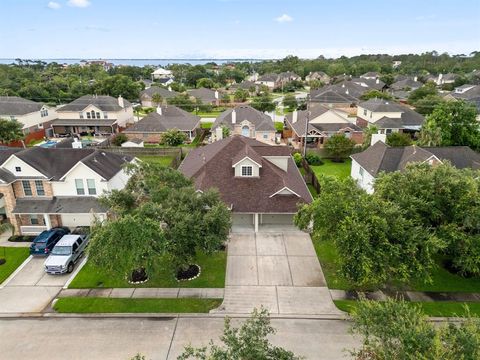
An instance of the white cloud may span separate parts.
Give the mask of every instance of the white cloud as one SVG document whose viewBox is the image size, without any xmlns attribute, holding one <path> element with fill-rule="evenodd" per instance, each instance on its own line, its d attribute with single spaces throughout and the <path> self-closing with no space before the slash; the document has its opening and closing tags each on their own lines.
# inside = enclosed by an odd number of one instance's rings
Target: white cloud
<svg viewBox="0 0 480 360">
<path fill-rule="evenodd" d="M 287 14 L 284 14 L 280 16 L 276 18 L 275 17 L 275 21 L 279 22 L 280 23 L 290 22 L 293 21 L 293 18 Z"/>
<path fill-rule="evenodd" d="M 84 8 L 90 6 L 91 3 L 90 0 L 69 0 L 68 3 L 69 6 L 76 7 Z"/>
<path fill-rule="evenodd" d="M 58 3 L 53 1 L 50 1 L 47 5 L 48 8 L 55 10 L 60 8 L 62 6 Z"/>
</svg>

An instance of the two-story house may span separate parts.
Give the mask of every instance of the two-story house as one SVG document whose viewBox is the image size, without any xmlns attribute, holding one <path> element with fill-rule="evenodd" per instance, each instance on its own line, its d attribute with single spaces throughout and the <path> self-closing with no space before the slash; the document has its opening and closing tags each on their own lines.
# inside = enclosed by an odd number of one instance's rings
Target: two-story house
<svg viewBox="0 0 480 360">
<path fill-rule="evenodd" d="M 40 131 L 49 126 L 50 121 L 56 118 L 56 111 L 42 103 L 40 103 L 14 96 L 0 96 L 0 118 L 20 122 L 23 126 L 23 133 L 26 135 Z"/>
<path fill-rule="evenodd" d="M 226 110 L 219 115 L 212 126 L 212 140 L 217 141 L 223 138 L 222 128 L 229 128 L 229 135 L 241 135 L 264 142 L 271 143 L 275 142 L 275 136 L 276 130 L 272 119 L 266 114 L 255 109 L 248 105 L 239 105 L 234 108 Z"/>
<path fill-rule="evenodd" d="M 211 188 L 216 188 L 220 192 L 220 196 L 233 213 L 233 226 L 248 227 L 257 232 L 262 225 L 293 225 L 293 216 L 297 211 L 297 204 L 312 202 L 312 197 L 292 157 L 288 147 L 269 145 L 244 136 L 236 135 L 208 145 L 194 149 L 186 156 L 179 169 L 184 175 L 192 179 L 197 191 L 205 191 Z"/>
<path fill-rule="evenodd" d="M 107 191 L 123 188 L 128 180 L 129 176 L 124 169 L 125 164 L 132 162 L 134 158 L 128 156 L 90 149 L 78 149 L 33 147 L 27 149 L 13 148 L 0 150 L 0 207 L 3 211 L 4 216 L 14 225 L 16 233 L 25 234 L 36 234 L 46 229 L 57 226 L 66 226 L 70 227 L 91 225 L 95 217 L 102 221 L 107 215 L 107 211 L 97 200 L 98 196 Z"/>
<path fill-rule="evenodd" d="M 118 132 L 118 128 L 124 128 L 129 124 L 134 122 L 134 117 L 132 104 L 120 96 L 116 98 L 110 96 L 90 95 L 85 95 L 57 109 L 57 118 L 50 123 L 53 130 L 53 135 L 58 136 L 72 134 L 107 135 Z"/>
</svg>

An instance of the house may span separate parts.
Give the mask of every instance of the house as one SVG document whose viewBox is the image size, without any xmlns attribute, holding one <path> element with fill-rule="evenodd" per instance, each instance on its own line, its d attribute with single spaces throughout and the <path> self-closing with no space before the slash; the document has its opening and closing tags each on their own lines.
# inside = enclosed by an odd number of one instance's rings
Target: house
<svg viewBox="0 0 480 360">
<path fill-rule="evenodd" d="M 373 187 L 375 179 L 381 172 L 385 172 L 402 171 L 410 163 L 422 163 L 437 164 L 447 160 L 454 166 L 461 169 L 466 168 L 480 169 L 480 154 L 465 146 L 447 147 L 419 147 L 414 145 L 402 147 L 391 147 L 380 141 L 377 142 L 361 153 L 351 155 L 352 161 L 351 174 L 352 178 L 356 180 L 359 186 L 369 193 L 373 193 L 374 189 Z"/>
<path fill-rule="evenodd" d="M 289 82 L 294 81 L 301 81 L 301 77 L 293 72 L 283 72 L 278 74 L 272 73 L 265 74 L 260 77 L 254 82 L 259 85 L 263 85 L 267 86 L 270 90 L 274 90 L 280 88 Z"/>
<path fill-rule="evenodd" d="M 61 136 L 71 134 L 84 134 L 99 135 L 116 133 L 119 128 L 124 128 L 134 121 L 133 108 L 131 103 L 120 96 L 116 98 L 110 96 L 92 95 L 85 95 L 57 109 L 57 118 L 50 123 L 55 136 Z"/>
<path fill-rule="evenodd" d="M 37 132 L 49 127 L 49 122 L 56 118 L 56 111 L 44 104 L 25 99 L 15 96 L 0 96 L 0 118 L 7 119 L 20 122 L 23 126 L 22 127 L 24 134 L 36 133 Z"/>
<path fill-rule="evenodd" d="M 107 209 L 98 202 L 98 196 L 113 189 L 122 189 L 130 176 L 124 171 L 124 165 L 133 161 L 133 157 L 91 149 L 55 148 L 32 147 L 27 149 L 0 149 L 0 206 L 5 217 L 14 225 L 16 234 L 37 234 L 44 230 L 57 226 L 73 227 L 78 226 L 89 226 L 95 218 L 102 220 L 107 217 Z"/>
<path fill-rule="evenodd" d="M 392 63 L 392 68 L 395 69 L 399 67 L 402 63 L 402 61 L 398 60 L 394 60 Z"/>
<path fill-rule="evenodd" d="M 156 112 L 152 112 L 122 132 L 128 136 L 129 140 L 133 140 L 135 139 L 142 140 L 148 143 L 160 143 L 163 133 L 169 130 L 176 129 L 185 133 L 190 141 L 194 139 L 197 131 L 200 127 L 200 119 L 201 118 L 175 106 L 169 105 L 161 105 L 156 108 Z"/>
<path fill-rule="evenodd" d="M 276 130 L 272 119 L 266 114 L 255 109 L 248 105 L 239 105 L 234 108 L 226 110 L 219 115 L 212 126 L 212 140 L 217 141 L 223 139 L 222 128 L 225 127 L 229 129 L 231 135 L 240 135 L 263 142 L 270 143 L 275 142 L 275 138 Z"/>
<path fill-rule="evenodd" d="M 360 97 L 369 89 L 350 81 L 342 81 L 341 83 L 325 86 L 319 89 L 313 90 L 310 93 L 310 101 L 328 106 L 328 107 L 343 108 L 347 108 L 356 106 L 360 100 Z"/>
<path fill-rule="evenodd" d="M 90 66 L 100 66 L 105 71 L 107 71 L 113 68 L 114 66 L 114 64 L 105 60 L 82 60 L 80 61 L 80 65 L 81 67 Z"/>
<path fill-rule="evenodd" d="M 392 92 L 405 90 L 408 91 L 412 91 L 417 89 L 423 86 L 423 83 L 419 82 L 417 77 L 416 76 L 414 77 L 408 77 L 401 79 L 398 80 L 391 84 L 389 88 Z"/>
<path fill-rule="evenodd" d="M 380 134 L 389 134 L 393 132 L 408 132 L 412 133 L 419 131 L 425 120 L 423 116 L 404 105 L 388 100 L 374 98 L 359 104 L 357 108 L 357 125 L 361 127 L 365 127 L 374 125 L 378 127 Z"/>
<path fill-rule="evenodd" d="M 134 138 L 132 139 L 127 141 L 121 144 L 121 147 L 144 147 L 144 142 L 142 139 Z"/>
<path fill-rule="evenodd" d="M 210 104 L 214 106 L 218 106 L 220 103 L 220 96 L 221 96 L 218 90 L 214 90 L 205 88 L 197 88 L 199 89 L 195 89 L 187 90 L 188 95 L 192 98 L 195 99 L 200 99 L 203 104 Z"/>
<path fill-rule="evenodd" d="M 188 154 L 179 167 L 179 171 L 193 180 L 195 186 L 198 191 L 205 191 L 211 188 L 217 188 L 224 202 L 232 211 L 233 226 L 248 227 L 257 232 L 261 226 L 271 225 L 284 226 L 293 224 L 293 216 L 298 210 L 297 205 L 311 202 L 312 198 L 304 181 L 291 155 L 289 147 L 269 145 L 247 137 L 237 135 L 194 149 Z"/>
<path fill-rule="evenodd" d="M 351 82 L 361 86 L 367 90 L 365 91 L 375 90 L 382 91 L 386 90 L 388 86 L 382 81 L 378 78 L 373 79 L 371 78 L 365 78 L 359 77 L 361 78 L 355 78 L 351 79 Z"/>
<path fill-rule="evenodd" d="M 323 83 L 324 84 L 329 84 L 331 79 L 330 78 L 325 72 L 319 71 L 315 71 L 317 72 L 310 72 L 305 78 L 306 81 L 309 82 L 315 80 L 317 80 Z"/>
<path fill-rule="evenodd" d="M 291 141 L 295 148 L 299 148 L 303 146 L 305 139 L 307 135 L 307 146 L 323 147 L 327 139 L 335 134 L 342 134 L 360 144 L 363 142 L 363 130 L 353 122 L 347 113 L 337 109 L 333 109 L 319 104 L 313 104 L 308 111 L 295 111 L 285 116 L 286 128 L 292 131 Z M 308 131 L 306 131 L 307 125 L 308 121 Z"/>
<path fill-rule="evenodd" d="M 160 104 L 154 104 L 152 100 L 154 94 L 159 94 L 162 98 L 164 103 L 166 100 L 176 96 L 180 94 L 170 89 L 168 89 L 156 86 L 151 86 L 151 87 L 140 92 L 140 100 L 142 107 L 154 107 Z"/>
<path fill-rule="evenodd" d="M 258 91 L 258 85 L 254 82 L 246 80 L 239 83 L 233 84 L 228 89 L 234 91 L 238 89 L 242 89 L 253 93 Z"/>
<path fill-rule="evenodd" d="M 380 76 L 381 75 L 377 72 L 368 72 L 361 75 L 360 74 L 360 78 L 365 79 L 371 80 L 375 80 L 379 78 Z"/>
<path fill-rule="evenodd" d="M 480 85 L 465 84 L 459 87 L 457 87 L 450 93 L 444 96 L 444 99 L 449 100 L 463 100 L 468 102 L 476 106 L 477 110 L 477 118 L 480 122 Z"/>
<path fill-rule="evenodd" d="M 455 74 L 451 73 L 446 73 L 448 74 L 439 74 L 437 79 L 436 81 L 437 85 L 452 84 L 455 82 L 455 81 L 459 76 Z"/>
<path fill-rule="evenodd" d="M 152 80 L 169 79 L 174 79 L 174 77 L 172 71 L 163 68 L 159 68 L 152 72 L 151 77 L 152 75 Z"/>
</svg>

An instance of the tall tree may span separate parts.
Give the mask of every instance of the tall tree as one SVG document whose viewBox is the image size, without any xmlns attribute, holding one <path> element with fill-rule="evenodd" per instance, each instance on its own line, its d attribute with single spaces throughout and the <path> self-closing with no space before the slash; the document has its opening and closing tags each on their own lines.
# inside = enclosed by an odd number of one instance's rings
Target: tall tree
<svg viewBox="0 0 480 360">
<path fill-rule="evenodd" d="M 252 100 L 251 106 L 256 109 L 263 112 L 267 112 L 274 111 L 276 107 L 276 106 L 272 99 L 271 95 L 267 92 L 263 92 L 258 96 L 254 97 L 253 102 Z"/>
<path fill-rule="evenodd" d="M 343 162 L 345 158 L 347 158 L 353 151 L 355 145 L 354 141 L 342 134 L 333 134 L 327 141 L 325 145 L 325 149 L 328 155 L 332 157 L 335 162 Z"/>
<path fill-rule="evenodd" d="M 12 120 L 0 119 L 0 143 L 8 144 L 14 141 L 19 141 L 24 139 L 24 135 L 22 130 L 23 126 L 20 122 Z"/>
</svg>

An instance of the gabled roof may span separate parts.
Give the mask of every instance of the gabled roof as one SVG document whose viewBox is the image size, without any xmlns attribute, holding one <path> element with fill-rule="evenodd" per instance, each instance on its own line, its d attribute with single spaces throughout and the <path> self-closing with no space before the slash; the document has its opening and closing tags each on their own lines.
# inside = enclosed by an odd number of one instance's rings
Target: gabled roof
<svg viewBox="0 0 480 360">
<path fill-rule="evenodd" d="M 161 95 L 163 99 L 168 99 L 176 96 L 180 94 L 174 91 L 170 91 L 167 89 L 161 87 L 155 86 L 151 86 L 150 88 L 143 90 L 140 94 L 140 98 L 141 98 L 145 96 L 151 98 L 152 98 L 153 95 L 157 93 Z"/>
<path fill-rule="evenodd" d="M 119 111 L 123 109 L 118 103 L 118 99 L 110 96 L 100 95 L 85 95 L 58 109 L 59 112 L 64 111 L 81 111 L 90 105 L 92 105 L 103 111 Z M 124 99 L 124 108 L 131 107 L 131 103 Z"/>
<path fill-rule="evenodd" d="M 365 84 L 367 88 L 372 89 L 379 90 L 383 89 L 386 85 L 384 82 L 378 79 L 362 78 L 355 78 L 351 80 L 351 81 L 364 87 Z"/>
<path fill-rule="evenodd" d="M 296 213 L 298 203 L 312 202 L 312 198 L 304 181 L 290 154 L 290 149 L 286 147 L 268 145 L 255 140 L 238 135 L 236 135 L 190 151 L 178 169 L 185 175 L 193 179 L 197 189 L 204 191 L 210 188 L 217 188 L 223 200 L 228 206 L 233 205 L 232 211 L 242 213 Z M 244 158 L 246 153 L 251 158 L 261 159 L 260 177 L 256 178 L 235 177 L 231 159 Z M 284 156 L 288 164 L 286 172 L 268 160 L 268 156 Z M 277 194 L 286 187 L 293 193 L 289 195 Z"/>
<path fill-rule="evenodd" d="M 39 103 L 16 96 L 0 96 L 0 115 L 23 115 L 38 111 L 45 105 L 43 103 Z"/>
<path fill-rule="evenodd" d="M 414 145 L 403 147 L 391 147 L 379 141 L 362 152 L 351 156 L 358 164 L 374 177 L 381 172 L 391 172 L 404 169 L 407 164 L 415 162 L 424 162 L 434 156 L 441 161 L 448 160 L 454 166 L 458 168 L 469 168 L 480 169 L 480 154 L 465 146 L 449 147 L 419 147 Z"/>
<path fill-rule="evenodd" d="M 423 86 L 423 83 L 422 83 L 411 78 L 407 78 L 395 82 L 390 85 L 390 88 L 394 90 L 404 90 L 408 88 L 415 90 Z"/>
<path fill-rule="evenodd" d="M 201 118 L 175 106 L 169 105 L 167 106 L 161 106 L 161 115 L 156 111 L 151 113 L 136 123 L 124 130 L 125 133 L 161 133 L 171 129 L 177 129 L 183 131 L 191 131 L 198 127 Z"/>
<path fill-rule="evenodd" d="M 279 75 L 275 73 L 268 73 L 261 76 L 256 80 L 259 82 L 275 82 L 279 81 Z"/>
<path fill-rule="evenodd" d="M 422 115 L 409 108 L 410 107 L 392 101 L 376 98 L 360 103 L 358 106 L 374 112 L 387 113 L 392 113 L 392 116 L 385 116 L 375 122 L 375 125 L 385 128 L 396 128 L 415 127 L 419 127 L 424 123 L 425 119 Z M 399 112 L 401 117 L 396 116 Z"/>
<path fill-rule="evenodd" d="M 200 88 L 196 89 L 186 90 L 189 95 L 202 100 L 202 102 L 208 103 L 220 100 L 215 97 L 215 90 L 204 88 Z"/>
<path fill-rule="evenodd" d="M 355 103 L 359 101 L 359 98 L 369 89 L 350 81 L 342 81 L 341 83 L 332 85 L 325 86 L 321 88 L 316 90 L 312 90 L 310 94 L 310 98 L 312 102 L 329 103 Z"/>
<path fill-rule="evenodd" d="M 256 131 L 275 131 L 275 127 L 272 119 L 266 114 L 257 110 L 252 107 L 248 105 L 237 105 L 234 109 L 230 109 L 226 110 L 219 115 L 212 126 L 212 130 L 222 125 L 227 127 L 230 129 L 234 129 L 234 124 L 232 124 L 232 114 L 234 110 L 236 114 L 236 124 L 240 124 L 242 121 L 247 120 L 254 125 Z"/>
</svg>

